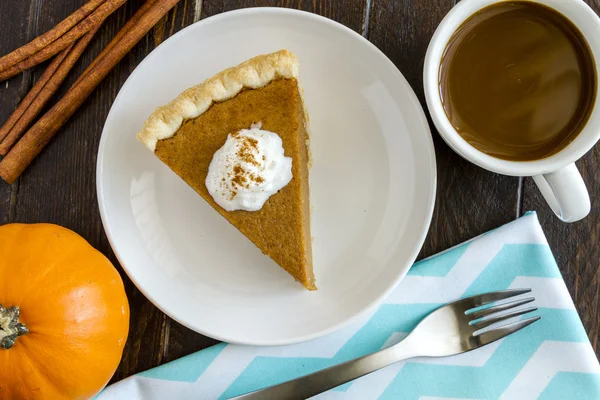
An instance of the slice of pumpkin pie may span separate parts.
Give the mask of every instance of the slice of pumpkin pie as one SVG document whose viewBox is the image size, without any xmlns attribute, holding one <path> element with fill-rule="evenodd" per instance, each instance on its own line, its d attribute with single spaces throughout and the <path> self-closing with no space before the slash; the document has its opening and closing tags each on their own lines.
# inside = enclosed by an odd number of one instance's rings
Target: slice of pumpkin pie
<svg viewBox="0 0 600 400">
<path fill-rule="evenodd" d="M 223 71 L 200 84 L 185 91 L 170 103 L 157 109 L 147 120 L 137 136 L 155 155 L 175 172 L 216 210 L 260 249 L 309 290 L 316 290 L 312 266 L 308 172 L 309 158 L 307 120 L 298 80 L 298 62 L 296 56 L 285 49 L 271 54 L 257 56 L 235 67 Z"/>
</svg>

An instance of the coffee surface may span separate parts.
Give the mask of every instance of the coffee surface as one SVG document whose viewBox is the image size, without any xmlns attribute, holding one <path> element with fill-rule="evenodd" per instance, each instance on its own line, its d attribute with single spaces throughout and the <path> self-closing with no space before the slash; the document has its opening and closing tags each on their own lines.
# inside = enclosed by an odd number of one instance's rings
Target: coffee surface
<svg viewBox="0 0 600 400">
<path fill-rule="evenodd" d="M 459 134 L 469 143 L 481 151 L 497 158 L 518 161 L 536 160 L 550 156 L 565 148 L 583 129 L 594 106 L 597 88 L 595 65 L 587 43 L 580 32 L 566 17 L 547 7 L 533 2 L 522 1 L 518 2 L 501 2 L 484 8 L 465 21 L 453 35 L 445 50 L 440 68 L 440 93 L 446 114 Z"/>
</svg>

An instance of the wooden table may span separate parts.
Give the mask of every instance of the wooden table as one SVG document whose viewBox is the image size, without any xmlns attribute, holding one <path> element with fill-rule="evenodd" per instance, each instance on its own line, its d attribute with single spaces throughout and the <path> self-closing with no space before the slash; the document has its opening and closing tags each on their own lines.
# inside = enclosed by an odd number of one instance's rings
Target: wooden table
<svg viewBox="0 0 600 400">
<path fill-rule="evenodd" d="M 134 49 L 104 81 L 16 184 L 10 186 L 0 181 L 0 224 L 12 222 L 50 222 L 62 225 L 79 233 L 118 265 L 103 230 L 97 205 L 95 183 L 96 155 L 102 127 L 115 96 L 131 72 L 150 51 L 172 34 L 197 21 L 236 8 L 256 6 L 282 6 L 310 11 L 338 21 L 364 36 L 381 49 L 397 66 L 412 86 L 424 107 L 422 72 L 425 51 L 436 26 L 454 4 L 456 0 L 262 0 L 183 0 Z M 566 224 L 559 221 L 548 208 L 531 179 L 500 176 L 479 168 L 463 160 L 446 146 L 431 124 L 436 149 L 438 170 L 438 195 L 431 228 L 420 257 L 428 256 L 517 218 L 529 210 L 536 210 L 593 346 L 598 353 L 600 333 L 600 277 L 597 272 L 600 256 L 600 145 L 596 147 L 577 163 L 592 198 L 592 213 L 580 223 Z M 131 331 L 121 364 L 113 380 L 118 380 L 213 345 L 216 341 L 191 331 L 172 320 L 152 305 L 122 272 L 131 306 Z M 2 0 L 0 4 L 0 54 L 5 54 L 49 29 L 81 5 L 86 0 Z M 143 0 L 129 0 L 127 4 L 108 19 L 61 89 L 62 94 L 140 5 Z M 36 68 L 3 83 L 0 89 L 0 121 L 5 121 L 44 69 Z M 600 0 L 586 0 L 596 12 L 600 14 Z"/>
</svg>

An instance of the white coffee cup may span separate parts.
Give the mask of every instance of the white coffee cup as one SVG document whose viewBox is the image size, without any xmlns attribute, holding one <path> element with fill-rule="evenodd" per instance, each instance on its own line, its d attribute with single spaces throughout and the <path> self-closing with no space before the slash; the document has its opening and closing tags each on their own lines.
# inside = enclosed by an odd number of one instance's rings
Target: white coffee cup
<svg viewBox="0 0 600 400">
<path fill-rule="evenodd" d="M 590 198 L 582 178 L 574 163 L 592 148 L 600 138 L 600 100 L 597 93 L 595 107 L 586 125 L 574 141 L 561 151 L 547 158 L 524 162 L 503 160 L 488 155 L 473 147 L 459 135 L 449 120 L 444 110 L 439 91 L 439 70 L 442 57 L 447 44 L 455 30 L 469 17 L 480 9 L 498 2 L 498 0 L 462 0 L 450 11 L 437 28 L 428 47 L 424 67 L 424 87 L 427 104 L 434 123 L 445 142 L 456 152 L 464 158 L 485 169 L 501 174 L 513 176 L 532 176 L 539 189 L 551 208 L 560 219 L 566 222 L 573 222 L 583 218 L 590 212 Z M 600 84 L 600 18 L 582 0 L 533 0 L 552 8 L 568 18 L 577 26 L 587 41 L 596 65 L 597 80 Z"/>
</svg>

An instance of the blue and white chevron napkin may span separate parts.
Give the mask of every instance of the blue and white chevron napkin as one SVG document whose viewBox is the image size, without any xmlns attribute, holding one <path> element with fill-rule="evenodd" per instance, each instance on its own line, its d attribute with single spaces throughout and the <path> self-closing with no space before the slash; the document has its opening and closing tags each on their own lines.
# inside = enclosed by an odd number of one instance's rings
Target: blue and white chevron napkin
<svg viewBox="0 0 600 400">
<path fill-rule="evenodd" d="M 221 344 L 140 374 L 108 387 L 98 396 L 99 400 L 170 399 L 225 399 L 300 376 L 380 349 L 400 340 L 428 313 L 443 304 L 461 297 L 507 288 L 532 288 L 542 319 L 524 330 L 493 344 L 467 354 L 439 359 L 416 359 L 396 364 L 316 397 L 320 399 L 408 399 L 412 400 L 457 399 L 562 399 L 600 399 L 600 366 L 582 325 L 535 214 L 531 212 L 522 218 L 438 255 L 415 264 L 406 277 L 379 307 L 352 325 L 329 336 L 306 343 L 281 347 L 255 347 Z"/>
</svg>

